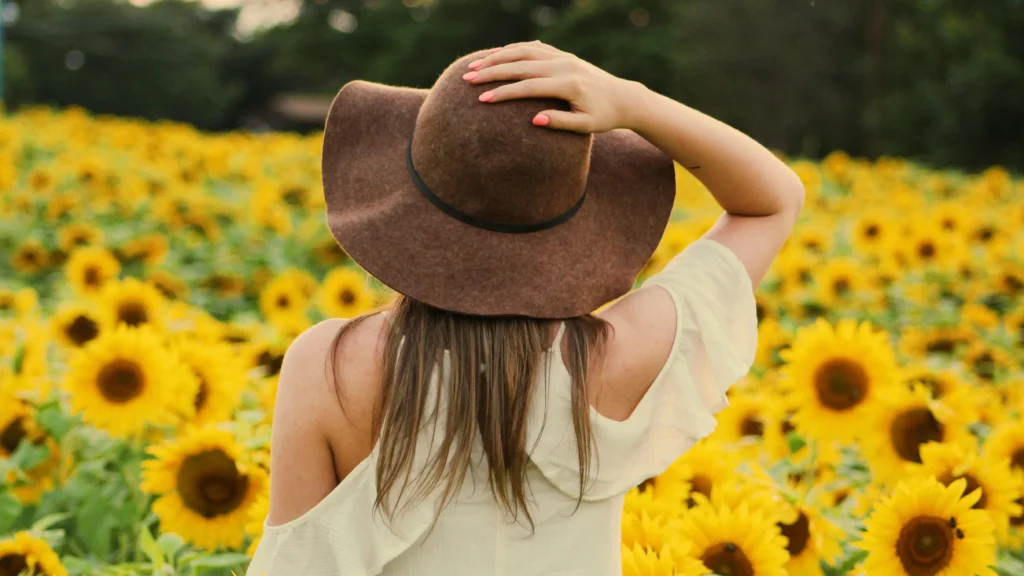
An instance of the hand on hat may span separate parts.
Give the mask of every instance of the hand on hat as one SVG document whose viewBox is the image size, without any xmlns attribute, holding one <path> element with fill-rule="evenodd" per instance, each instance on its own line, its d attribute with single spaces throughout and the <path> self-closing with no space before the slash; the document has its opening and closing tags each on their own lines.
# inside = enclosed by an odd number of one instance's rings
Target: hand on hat
<svg viewBox="0 0 1024 576">
<path fill-rule="evenodd" d="M 494 103 L 512 99 L 535 98 L 555 98 L 567 101 L 572 111 L 553 110 L 543 111 L 534 117 L 533 124 L 544 127 L 588 133 L 598 133 L 620 128 L 629 128 L 629 103 L 637 91 L 645 89 L 642 85 L 616 77 L 573 55 L 548 45 L 536 41 L 512 44 L 493 50 L 485 57 L 469 64 L 470 70 L 462 78 L 474 84 L 504 81 L 515 81 L 480 94 L 480 101 Z"/>
</svg>

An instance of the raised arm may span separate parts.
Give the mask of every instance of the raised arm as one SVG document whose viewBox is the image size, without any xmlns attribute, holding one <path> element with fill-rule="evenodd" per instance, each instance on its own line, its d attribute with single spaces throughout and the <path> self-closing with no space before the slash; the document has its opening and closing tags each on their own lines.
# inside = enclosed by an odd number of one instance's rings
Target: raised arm
<svg viewBox="0 0 1024 576">
<path fill-rule="evenodd" d="M 600 313 L 613 326 L 615 334 L 602 364 L 593 366 L 588 387 L 591 403 L 602 415 L 618 421 L 628 418 L 674 353 L 693 354 L 692 366 L 715 364 L 718 359 L 701 357 L 719 353 L 700 340 L 711 331 L 742 344 L 743 353 L 731 353 L 731 369 L 718 371 L 719 375 L 736 373 L 748 351 L 752 357 L 753 288 L 760 282 L 789 233 L 803 205 L 804 190 L 798 177 L 769 151 L 739 131 L 682 104 L 655 93 L 640 84 L 620 79 L 574 56 L 538 42 L 509 45 L 472 64 L 464 79 L 474 83 L 514 81 L 480 95 L 483 102 L 543 97 L 567 100 L 572 111 L 551 110 L 540 113 L 532 120 L 537 127 L 595 133 L 620 128 L 632 129 L 689 169 L 703 182 L 726 212 L 704 237 L 717 243 L 677 256 L 650 286 L 635 291 Z M 694 379 L 710 410 L 716 408 L 723 384 L 705 374 L 694 374 Z M 676 342 L 678 322 L 701 326 L 679 337 L 687 341 Z M 720 330 L 707 327 L 717 322 L 723 323 Z M 686 314 L 701 314 L 699 323 Z"/>
</svg>

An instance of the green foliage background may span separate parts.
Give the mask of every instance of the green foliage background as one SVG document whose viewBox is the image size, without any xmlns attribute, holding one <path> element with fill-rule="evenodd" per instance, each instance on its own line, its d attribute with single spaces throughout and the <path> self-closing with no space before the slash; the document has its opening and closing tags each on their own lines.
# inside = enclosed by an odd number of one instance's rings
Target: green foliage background
<svg viewBox="0 0 1024 576">
<path fill-rule="evenodd" d="M 894 155 L 938 165 L 972 168 L 1001 164 L 1020 171 L 1024 164 L 1024 0 L 846 0 L 305 0 L 298 18 L 243 40 L 233 33 L 238 10 L 209 11 L 196 2 L 164 0 L 142 9 L 121 0 L 20 0 L 20 17 L 6 29 L 6 97 L 9 108 L 31 103 L 83 106 L 95 112 L 186 121 L 210 130 L 240 127 L 279 93 L 333 94 L 344 82 L 356 78 L 428 88 L 447 63 L 471 50 L 538 38 L 575 53 L 623 77 L 631 78 L 727 121 L 773 147 L 799 156 L 820 157 L 834 149 L 871 157 Z M 355 17 L 356 29 L 344 34 L 330 26 L 331 16 L 342 9 Z M 86 57 L 81 70 L 68 70 L 64 60 L 75 49 Z"/>
</svg>

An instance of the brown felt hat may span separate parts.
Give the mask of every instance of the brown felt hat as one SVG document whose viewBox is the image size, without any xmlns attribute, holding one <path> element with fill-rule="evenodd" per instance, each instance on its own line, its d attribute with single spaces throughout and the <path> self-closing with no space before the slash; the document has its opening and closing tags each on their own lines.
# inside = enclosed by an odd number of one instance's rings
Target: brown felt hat
<svg viewBox="0 0 1024 576">
<path fill-rule="evenodd" d="M 473 315 L 517 315 L 541 318 L 566 318 L 585 314 L 628 292 L 659 242 L 669 218 L 674 200 L 674 167 L 669 157 L 628 129 L 590 135 L 533 126 L 532 119 L 539 111 L 568 107 L 564 101 L 535 99 L 482 104 L 477 96 L 501 83 L 474 85 L 462 80 L 470 62 L 487 54 L 483 51 L 465 56 L 453 63 L 429 90 L 394 87 L 361 81 L 346 83 L 333 101 L 324 133 L 322 172 L 329 229 L 345 251 L 372 275 L 397 292 L 442 309 Z"/>
</svg>

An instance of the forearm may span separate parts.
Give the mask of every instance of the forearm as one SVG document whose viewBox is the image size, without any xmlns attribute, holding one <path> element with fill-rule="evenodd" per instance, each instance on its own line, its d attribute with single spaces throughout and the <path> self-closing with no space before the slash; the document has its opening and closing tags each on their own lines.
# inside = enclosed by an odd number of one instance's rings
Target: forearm
<svg viewBox="0 0 1024 576">
<path fill-rule="evenodd" d="M 766 148 L 739 131 L 700 112 L 636 84 L 626 126 L 642 136 L 693 173 L 707 188 L 724 210 L 731 214 L 743 216 L 768 216 L 789 211 L 798 212 L 803 203 L 803 187 L 796 174 Z"/>
</svg>

